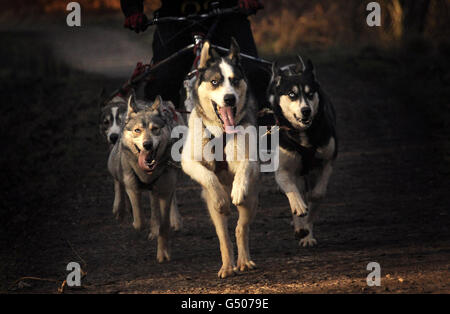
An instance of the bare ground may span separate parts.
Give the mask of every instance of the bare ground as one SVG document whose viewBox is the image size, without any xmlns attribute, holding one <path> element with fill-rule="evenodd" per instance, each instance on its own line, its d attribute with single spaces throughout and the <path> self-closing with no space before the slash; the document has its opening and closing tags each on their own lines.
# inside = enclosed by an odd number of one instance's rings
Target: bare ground
<svg viewBox="0 0 450 314">
<path fill-rule="evenodd" d="M 21 170 L 21 178 L 31 173 L 39 174 L 38 179 L 25 183 L 14 177 L 13 171 L 4 171 L 4 180 L 10 178 L 19 188 L 3 196 L 5 205 L 12 211 L 17 203 L 22 204 L 17 213 L 5 215 L 0 261 L 0 291 L 20 293 L 55 293 L 65 277 L 67 263 L 77 261 L 88 274 L 83 278 L 81 289 L 66 289 L 67 293 L 377 293 L 450 293 L 449 181 L 447 172 L 443 170 L 439 143 L 430 136 L 432 132 L 421 111 L 398 96 L 394 87 L 387 84 L 384 77 L 366 78 L 350 70 L 351 62 L 338 67 L 329 62 L 318 66 L 320 82 L 332 97 L 337 109 L 340 151 L 320 218 L 314 230 L 319 244 L 316 248 L 300 248 L 294 236 L 287 199 L 278 191 L 272 174 L 262 175 L 259 211 L 251 228 L 250 246 L 253 259 L 259 268 L 221 281 L 216 274 L 220 267 L 220 253 L 214 229 L 201 199 L 199 186 L 182 175 L 177 192 L 184 223 L 183 230 L 173 234 L 171 263 L 156 263 L 156 242 L 147 240 L 147 231 L 140 233 L 134 231 L 129 220 L 119 225 L 112 217 L 113 185 L 106 169 L 107 148 L 97 134 L 97 109 L 92 101 L 100 86 L 115 87 L 122 81 L 104 76 L 77 74 L 45 91 L 44 112 L 24 117 L 23 110 L 16 114 L 9 106 L 10 118 L 5 123 L 43 120 L 47 124 L 35 126 L 38 138 L 51 143 L 35 170 Z M 377 262 L 381 265 L 382 279 L 380 287 L 368 287 L 366 282 L 368 262 Z M 18 279 L 24 275 L 57 280 L 52 282 Z M 230 220 L 231 235 L 237 218 L 235 211 Z M 40 149 L 39 141 L 33 149 Z M 13 132 L 6 134 L 10 140 Z M 12 99 L 23 99 L 16 95 Z"/>
</svg>

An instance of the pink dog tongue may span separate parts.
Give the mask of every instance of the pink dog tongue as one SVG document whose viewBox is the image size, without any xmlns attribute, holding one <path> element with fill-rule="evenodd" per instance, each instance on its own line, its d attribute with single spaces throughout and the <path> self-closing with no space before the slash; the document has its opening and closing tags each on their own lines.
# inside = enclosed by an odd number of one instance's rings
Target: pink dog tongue
<svg viewBox="0 0 450 314">
<path fill-rule="evenodd" d="M 225 106 L 227 107 L 221 107 L 219 108 L 219 112 L 223 121 L 225 133 L 231 134 L 233 133 L 237 133 L 237 130 L 234 129 L 235 125 L 233 111 L 233 107 Z"/>
<path fill-rule="evenodd" d="M 151 172 L 152 171 L 148 166 L 146 160 L 150 153 L 151 152 L 145 151 L 141 151 L 139 155 L 138 162 L 140 168 L 147 172 Z"/>
</svg>

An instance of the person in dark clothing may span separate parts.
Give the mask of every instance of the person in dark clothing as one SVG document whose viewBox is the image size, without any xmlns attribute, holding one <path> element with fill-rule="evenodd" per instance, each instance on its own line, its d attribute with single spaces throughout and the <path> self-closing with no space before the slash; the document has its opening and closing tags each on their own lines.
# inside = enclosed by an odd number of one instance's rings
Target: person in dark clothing
<svg viewBox="0 0 450 314">
<path fill-rule="evenodd" d="M 198 33 L 206 34 L 216 19 L 209 19 L 194 25 L 189 22 L 176 22 L 157 25 L 154 34 L 152 47 L 153 51 L 153 64 L 160 62 L 186 46 L 193 43 L 193 34 Z M 176 107 L 180 107 L 179 91 L 186 75 L 191 69 L 195 58 L 194 54 L 188 54 L 177 58 L 151 77 L 145 88 L 145 94 L 150 100 L 159 94 L 165 99 L 171 100 Z M 209 41 L 213 44 L 228 48 L 231 42 L 231 37 L 235 38 L 241 48 L 241 52 L 258 58 L 257 50 L 247 15 L 237 13 L 231 15 L 221 16 Z M 160 17 L 171 16 L 175 17 L 210 12 L 212 2 L 218 3 L 218 8 L 229 8 L 237 6 L 251 14 L 263 8 L 260 2 L 255 0 L 161 0 L 161 6 L 154 14 Z M 143 0 L 121 0 L 121 8 L 126 18 L 123 26 L 136 32 L 145 31 L 148 20 L 143 11 Z M 264 97 L 266 91 L 258 89 L 264 88 L 261 84 L 261 70 L 252 62 L 243 59 L 243 65 L 256 96 Z M 262 97 L 260 101 L 264 101 Z"/>
</svg>

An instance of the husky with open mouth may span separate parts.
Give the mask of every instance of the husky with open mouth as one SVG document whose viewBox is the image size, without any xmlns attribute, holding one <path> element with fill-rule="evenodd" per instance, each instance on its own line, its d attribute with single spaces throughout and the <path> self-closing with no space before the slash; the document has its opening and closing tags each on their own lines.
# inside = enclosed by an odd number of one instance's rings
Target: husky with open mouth
<svg viewBox="0 0 450 314">
<path fill-rule="evenodd" d="M 159 95 L 153 103 L 139 100 L 135 100 L 134 93 L 129 97 L 126 115 L 118 141 L 111 150 L 108 162 L 108 168 L 115 181 L 115 196 L 113 208 L 113 212 L 119 212 L 123 206 L 125 192 L 130 201 L 134 219 L 133 227 L 138 230 L 142 229 L 141 204 L 141 192 L 145 190 L 150 191 L 152 217 L 150 238 L 157 237 L 158 241 L 157 256 L 158 261 L 170 260 L 169 242 L 171 207 L 175 191 L 178 169 L 173 166 L 171 155 L 172 142 L 171 137 L 171 131 L 176 125 L 184 124 L 181 115 L 177 113 L 170 102 L 164 102 Z"/>
<path fill-rule="evenodd" d="M 258 190 L 256 182 L 259 175 L 259 162 L 249 159 L 247 140 L 243 143 L 238 141 L 235 127 L 239 126 L 244 128 L 256 125 L 256 104 L 250 92 L 247 80 L 241 67 L 239 47 L 233 38 L 228 56 L 221 56 L 210 46 L 209 42 L 205 42 L 201 52 L 198 70 L 199 75 L 195 82 L 193 93 L 195 106 L 189 118 L 189 130 L 182 154 L 182 170 L 203 187 L 202 196 L 205 200 L 219 239 L 223 265 L 218 273 L 219 278 L 224 278 L 233 274 L 238 270 L 242 271 L 254 268 L 256 264 L 250 259 L 249 248 L 249 226 L 255 214 L 258 202 Z M 246 150 L 245 157 L 240 160 L 231 160 L 225 157 L 223 161 L 206 159 L 203 155 L 204 148 L 211 141 L 211 137 L 205 138 L 204 133 L 211 134 L 212 138 L 226 140 L 223 151 L 229 157 L 228 151 Z M 236 230 L 236 239 L 238 250 L 237 267 L 234 259 L 234 253 L 228 230 L 227 223 L 231 203 L 237 206 L 239 214 Z"/>
<path fill-rule="evenodd" d="M 112 98 L 108 98 L 103 88 L 99 96 L 100 113 L 99 120 L 99 127 L 100 133 L 109 145 L 110 152 L 118 140 L 123 128 L 123 123 L 127 114 L 127 101 L 126 96 L 118 95 Z M 176 231 L 182 230 L 182 218 L 179 212 L 175 194 L 171 205 L 170 218 L 170 223 L 172 228 Z M 123 220 L 125 212 L 131 212 L 131 206 L 128 198 L 124 193 L 123 197 L 123 202 L 113 208 L 113 214 L 117 220 Z M 152 221 L 151 223 L 154 227 L 152 232 L 157 230 L 155 221 L 152 215 Z M 156 234 L 152 234 L 152 236 L 156 236 Z M 169 104 L 167 101 L 165 104 Z"/>
<path fill-rule="evenodd" d="M 317 242 L 313 235 L 313 222 L 317 216 L 319 203 L 324 198 L 332 171 L 333 162 L 337 156 L 336 119 L 334 106 L 320 86 L 317 80 L 312 62 L 308 59 L 306 66 L 299 56 L 298 62 L 295 67 L 280 69 L 275 62 L 272 69 L 272 78 L 268 91 L 268 98 L 274 112 L 275 119 L 280 129 L 280 149 L 279 168 L 275 174 L 277 182 L 288 198 L 292 212 L 296 236 L 300 239 L 300 246 L 314 246 Z"/>
</svg>

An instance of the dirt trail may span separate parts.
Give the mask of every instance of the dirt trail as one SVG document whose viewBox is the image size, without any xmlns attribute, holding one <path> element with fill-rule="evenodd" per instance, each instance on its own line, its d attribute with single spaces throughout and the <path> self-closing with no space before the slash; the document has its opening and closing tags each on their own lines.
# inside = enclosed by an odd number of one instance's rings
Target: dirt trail
<svg viewBox="0 0 450 314">
<path fill-rule="evenodd" d="M 183 176 L 179 184 L 177 193 L 185 229 L 173 235 L 172 262 L 161 264 L 156 263 L 156 242 L 146 240 L 148 230 L 139 234 L 133 230 L 129 220 L 121 225 L 112 218 L 113 186 L 106 169 L 107 149 L 96 136 L 95 110 L 83 107 L 74 118 L 79 120 L 80 129 L 76 131 L 76 147 L 87 147 L 72 176 L 71 188 L 60 198 L 60 204 L 48 212 L 40 228 L 46 233 L 23 246 L 31 260 L 18 261 L 16 271 L 7 275 L 9 283 L 20 276 L 31 275 L 46 278 L 64 278 L 66 264 L 78 261 L 87 272 L 82 289 L 67 292 L 100 293 L 231 293 L 376 292 L 450 292 L 449 276 L 450 240 L 448 202 L 449 181 L 438 173 L 433 144 L 429 141 L 420 117 L 382 88 L 382 82 L 365 81 L 331 66 L 319 66 L 318 73 L 322 85 L 332 97 L 337 109 L 340 151 L 320 218 L 315 228 L 318 247 L 306 249 L 299 247 L 293 233 L 287 199 L 279 193 L 272 174 L 262 175 L 259 211 L 251 228 L 250 246 L 253 259 L 260 268 L 220 281 L 216 275 L 220 265 L 220 254 L 216 235 L 200 196 L 199 186 Z M 84 36 L 74 35 L 69 43 L 56 43 L 57 52 L 79 69 L 103 73 L 110 77 L 128 73 L 142 54 L 147 57 L 147 49 L 132 47 L 136 55 L 128 56 L 130 42 L 116 34 L 108 35 L 109 39 L 119 36 L 119 51 L 100 39 L 106 34 L 101 30 L 91 37 L 95 46 L 86 50 Z M 367 266 L 368 262 L 379 262 L 382 268 L 382 286 L 373 288 L 366 285 Z M 31 282 L 31 286 L 13 292 L 56 292 L 55 283 Z M 119 81 L 105 78 L 103 82 L 112 87 Z M 236 221 L 235 212 L 230 219 L 230 234 Z M 98 86 L 82 87 L 97 91 Z M 129 60 L 118 65 L 115 60 Z"/>
<path fill-rule="evenodd" d="M 150 30 L 148 33 L 137 35 L 132 32 L 128 33 L 125 29 L 121 28 L 118 21 L 116 27 L 89 26 L 89 27 L 53 29 L 50 36 L 50 43 L 56 56 L 71 67 L 85 72 L 103 75 L 112 78 L 125 78 L 129 76 L 137 62 L 140 61 L 147 63 L 151 60 L 152 54 L 150 46 L 145 44 L 147 41 L 146 37 L 151 38 L 152 36 Z"/>
</svg>

